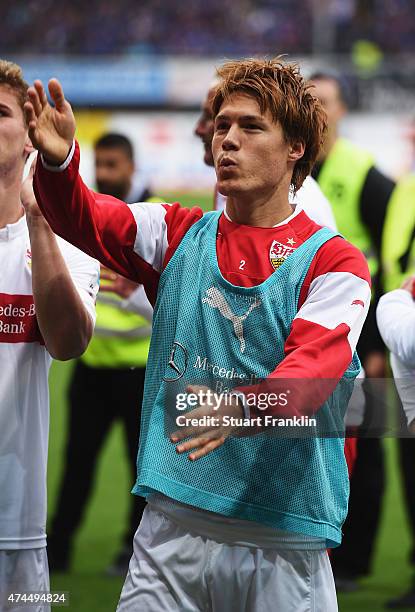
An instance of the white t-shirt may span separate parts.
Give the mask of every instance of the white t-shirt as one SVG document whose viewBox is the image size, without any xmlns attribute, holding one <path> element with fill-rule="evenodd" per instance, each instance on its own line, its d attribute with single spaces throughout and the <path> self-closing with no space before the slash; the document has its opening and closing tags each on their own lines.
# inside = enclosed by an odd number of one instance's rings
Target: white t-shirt
<svg viewBox="0 0 415 612">
<path fill-rule="evenodd" d="M 32 290 L 31 261 L 31 250 L 26 218 L 22 217 L 18 222 L 0 229 L 0 462 L 0 549 L 14 549 L 37 548 L 46 546 L 46 477 L 49 419 L 48 371 L 52 360 L 44 345 L 36 319 Z M 99 280 L 99 266 L 97 262 L 60 238 L 56 238 L 75 285 L 91 318 L 95 323 L 95 302 Z"/>
<path fill-rule="evenodd" d="M 295 196 L 290 195 L 290 202 L 298 205 L 297 208 L 304 210 L 309 217 L 318 224 L 324 227 L 328 227 L 337 232 L 337 227 L 330 203 L 321 190 L 317 182 L 311 176 L 307 176 L 302 186 L 298 191 Z M 216 191 L 215 198 L 215 210 L 223 210 L 226 202 L 226 197 Z"/>
</svg>

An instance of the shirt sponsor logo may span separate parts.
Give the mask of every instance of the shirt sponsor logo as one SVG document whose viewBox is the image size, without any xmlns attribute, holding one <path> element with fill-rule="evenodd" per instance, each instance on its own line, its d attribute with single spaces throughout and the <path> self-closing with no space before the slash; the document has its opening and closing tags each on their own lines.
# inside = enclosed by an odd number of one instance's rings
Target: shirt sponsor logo
<svg viewBox="0 0 415 612">
<path fill-rule="evenodd" d="M 289 255 L 293 253 L 295 249 L 291 246 L 285 245 L 276 240 L 274 240 L 271 245 L 269 253 L 269 256 L 271 264 L 275 270 L 279 268 Z"/>
<path fill-rule="evenodd" d="M 13 295 L 0 293 L 0 343 L 26 343 L 37 342 L 44 344 L 38 325 L 35 310 L 35 306 L 33 296 L 29 295 Z"/>
<path fill-rule="evenodd" d="M 186 371 L 188 362 L 188 351 L 180 342 L 174 341 L 172 349 L 169 357 L 168 366 L 168 372 L 163 376 L 163 380 L 167 382 L 172 382 L 178 380 L 183 376 Z"/>
<path fill-rule="evenodd" d="M 236 370 L 233 366 L 231 367 L 221 364 L 213 362 L 209 362 L 207 356 L 203 356 L 198 354 L 193 364 L 193 368 L 206 372 L 214 377 L 214 391 L 220 393 L 229 393 L 235 385 L 235 383 L 247 385 L 252 385 L 260 383 L 263 379 L 252 372 L 243 372 Z"/>
</svg>

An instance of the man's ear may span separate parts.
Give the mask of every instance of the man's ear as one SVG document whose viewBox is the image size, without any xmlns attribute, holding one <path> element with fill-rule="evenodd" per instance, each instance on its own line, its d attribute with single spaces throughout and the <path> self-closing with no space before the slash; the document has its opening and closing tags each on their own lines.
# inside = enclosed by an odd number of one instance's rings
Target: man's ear
<svg viewBox="0 0 415 612">
<path fill-rule="evenodd" d="M 300 141 L 292 141 L 289 146 L 288 161 L 291 161 L 295 162 L 299 160 L 299 159 L 303 157 L 305 150 L 305 146 L 304 142 Z"/>
</svg>

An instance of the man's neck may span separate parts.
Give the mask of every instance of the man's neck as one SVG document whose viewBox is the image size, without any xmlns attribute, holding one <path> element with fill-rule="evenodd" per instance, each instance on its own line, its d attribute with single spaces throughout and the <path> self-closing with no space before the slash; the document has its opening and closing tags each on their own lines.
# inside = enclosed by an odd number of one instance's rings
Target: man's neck
<svg viewBox="0 0 415 612">
<path fill-rule="evenodd" d="M 289 217 L 293 213 L 293 209 L 288 200 L 288 190 L 286 189 L 270 195 L 260 197 L 244 196 L 228 196 L 226 203 L 227 212 L 234 223 L 258 227 L 272 227 L 282 222 Z"/>
<path fill-rule="evenodd" d="M 20 197 L 21 185 L 21 177 L 17 176 L 14 180 L 2 181 L 0 176 L 0 229 L 10 224 L 16 223 L 24 214 L 24 210 L 22 206 Z"/>
</svg>

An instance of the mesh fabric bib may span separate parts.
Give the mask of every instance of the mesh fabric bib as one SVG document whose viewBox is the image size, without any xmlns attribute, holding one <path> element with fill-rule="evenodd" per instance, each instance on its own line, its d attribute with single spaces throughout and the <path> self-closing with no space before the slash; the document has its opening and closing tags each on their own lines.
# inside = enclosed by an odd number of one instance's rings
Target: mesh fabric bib
<svg viewBox="0 0 415 612">
<path fill-rule="evenodd" d="M 224 279 L 219 269 L 216 254 L 216 238 L 219 212 L 207 214 L 188 231 L 161 276 L 153 321 L 153 331 L 147 368 L 138 459 L 138 476 L 133 492 L 145 496 L 156 490 L 180 502 L 228 516 L 250 520 L 282 529 L 326 539 L 328 546 L 337 546 L 341 540 L 341 526 L 346 516 L 349 487 L 344 453 L 343 418 L 351 390 L 350 383 L 361 369 L 356 355 L 335 391 L 320 411 L 333 430 L 342 433 L 334 437 L 278 437 L 265 432 L 250 436 L 228 438 L 223 446 L 198 461 L 192 462 L 185 455 L 178 455 L 168 436 L 179 413 L 175 405 L 175 394 L 185 391 L 187 384 L 203 384 L 214 390 L 222 390 L 248 384 L 253 378 L 266 378 L 284 358 L 284 344 L 298 309 L 297 305 L 302 284 L 317 250 L 336 234 L 326 228 L 320 230 L 298 247 L 262 285 L 247 288 L 235 286 Z"/>
</svg>

